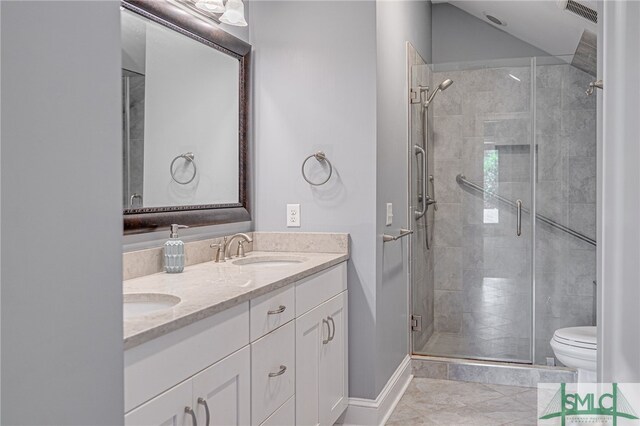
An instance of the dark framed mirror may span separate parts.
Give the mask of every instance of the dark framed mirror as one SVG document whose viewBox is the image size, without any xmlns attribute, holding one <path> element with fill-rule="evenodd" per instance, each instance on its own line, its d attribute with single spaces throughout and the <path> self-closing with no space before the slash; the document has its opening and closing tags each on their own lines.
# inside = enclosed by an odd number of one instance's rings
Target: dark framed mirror
<svg viewBox="0 0 640 426">
<path fill-rule="evenodd" d="M 247 138 L 251 45 L 218 28 L 210 18 L 194 13 L 185 0 L 123 0 L 121 4 L 122 43 L 123 185 L 123 200 L 124 234 L 131 234 L 158 231 L 174 223 L 192 226 L 200 226 L 250 221 L 248 177 Z"/>
</svg>

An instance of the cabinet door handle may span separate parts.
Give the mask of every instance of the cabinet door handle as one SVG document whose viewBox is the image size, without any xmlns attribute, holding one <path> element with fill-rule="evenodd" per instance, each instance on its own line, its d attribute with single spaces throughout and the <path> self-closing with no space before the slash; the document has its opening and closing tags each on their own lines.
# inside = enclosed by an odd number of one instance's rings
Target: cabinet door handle
<svg viewBox="0 0 640 426">
<path fill-rule="evenodd" d="M 334 319 L 330 316 L 326 319 L 331 322 L 332 327 L 331 327 L 333 331 L 330 334 L 330 336 L 328 340 L 331 341 L 334 339 L 335 335 L 335 324 Z"/>
<path fill-rule="evenodd" d="M 286 366 L 282 365 L 280 366 L 280 370 L 274 373 L 270 373 L 267 375 L 271 378 L 276 377 L 282 375 L 286 372 L 287 368 Z"/>
<path fill-rule="evenodd" d="M 206 422 L 206 426 L 209 426 L 210 424 L 210 412 L 207 401 L 204 398 L 200 397 L 199 397 L 197 401 L 199 405 L 200 404 L 203 405 L 205 409 Z"/>
<path fill-rule="evenodd" d="M 189 414 L 192 418 L 192 424 L 193 426 L 197 426 L 197 421 L 195 413 L 192 408 L 187 406 L 186 408 L 185 406 L 185 413 Z"/>
<path fill-rule="evenodd" d="M 273 310 L 270 310 L 266 313 L 269 315 L 274 315 L 282 313 L 286 310 L 286 306 L 282 305 L 280 305 L 277 309 Z"/>
<path fill-rule="evenodd" d="M 331 328 L 327 319 L 322 319 L 323 327 L 325 323 L 327 325 L 328 333 L 328 337 L 327 339 L 323 339 L 322 343 L 325 344 L 327 344 L 331 339 L 330 340 L 331 332 Z"/>
</svg>

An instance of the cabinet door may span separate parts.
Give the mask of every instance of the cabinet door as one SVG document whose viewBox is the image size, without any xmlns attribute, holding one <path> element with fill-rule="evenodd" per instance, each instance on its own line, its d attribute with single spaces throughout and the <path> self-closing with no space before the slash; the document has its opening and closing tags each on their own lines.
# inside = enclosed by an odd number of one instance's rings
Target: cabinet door
<svg viewBox="0 0 640 426">
<path fill-rule="evenodd" d="M 320 378 L 320 352 L 323 340 L 329 339 L 328 323 L 321 321 L 325 318 L 323 306 L 321 305 L 309 311 L 296 319 L 296 411 L 296 426 L 320 425 L 319 400 Z"/>
<path fill-rule="evenodd" d="M 188 380 L 170 389 L 146 403 L 131 411 L 125 415 L 125 426 L 193 426 L 192 417 L 184 411 L 187 407 L 192 408 L 192 382 Z"/>
<path fill-rule="evenodd" d="M 319 394 L 319 401 L 320 423 L 324 425 L 333 425 L 346 408 L 348 403 L 348 357 L 347 352 L 348 348 L 347 339 L 347 292 L 345 291 L 322 305 L 323 314 L 329 322 L 331 333 L 329 340 L 326 344 L 321 345 L 319 368 L 320 373 Z"/>
<path fill-rule="evenodd" d="M 247 346 L 220 361 L 193 377 L 193 399 L 192 403 L 197 416 L 198 425 L 211 426 L 250 425 L 250 348 Z M 206 407 L 209 409 L 210 421 L 206 422 Z"/>
</svg>

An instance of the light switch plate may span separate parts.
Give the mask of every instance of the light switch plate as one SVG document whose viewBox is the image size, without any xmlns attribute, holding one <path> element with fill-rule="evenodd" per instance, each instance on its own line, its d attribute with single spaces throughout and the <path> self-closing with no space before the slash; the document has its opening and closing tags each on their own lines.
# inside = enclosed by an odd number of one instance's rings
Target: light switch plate
<svg viewBox="0 0 640 426">
<path fill-rule="evenodd" d="M 300 204 L 287 204 L 287 227 L 300 227 Z"/>
<path fill-rule="evenodd" d="M 392 225 L 393 219 L 393 208 L 392 203 L 387 203 L 386 206 L 386 226 L 388 226 Z"/>
</svg>

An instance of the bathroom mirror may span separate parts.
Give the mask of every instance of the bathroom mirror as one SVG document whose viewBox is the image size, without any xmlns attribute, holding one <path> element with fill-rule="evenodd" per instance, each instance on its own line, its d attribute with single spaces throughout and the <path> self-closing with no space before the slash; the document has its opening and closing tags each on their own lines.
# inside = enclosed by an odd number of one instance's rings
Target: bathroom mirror
<svg viewBox="0 0 640 426">
<path fill-rule="evenodd" d="M 247 89 L 250 45 L 225 32 L 206 17 L 198 15 L 177 1 L 129 0 L 121 2 L 123 155 L 123 205 L 125 234 L 155 231 L 175 223 L 196 226 L 236 222 L 249 220 L 246 171 Z"/>
</svg>

